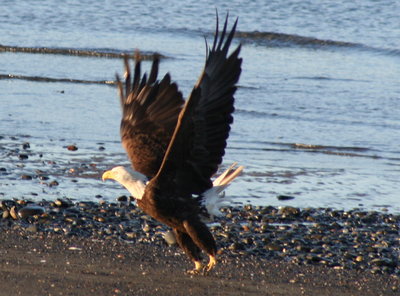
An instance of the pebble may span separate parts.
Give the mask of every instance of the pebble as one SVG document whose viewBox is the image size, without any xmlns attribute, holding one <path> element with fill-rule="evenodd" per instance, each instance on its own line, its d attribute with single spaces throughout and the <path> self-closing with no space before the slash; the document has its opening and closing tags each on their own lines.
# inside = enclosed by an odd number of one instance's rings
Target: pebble
<svg viewBox="0 0 400 296">
<path fill-rule="evenodd" d="M 59 186 L 58 185 L 60 184 L 55 180 L 54 180 L 49 183 L 49 187 Z"/>
<path fill-rule="evenodd" d="M 24 180 L 32 180 L 32 176 L 24 174 L 22 176 L 21 174 L 21 179 Z"/>
<path fill-rule="evenodd" d="M 62 199 L 56 199 L 54 202 L 55 206 L 62 208 L 67 208 L 71 206 L 72 206 L 72 202 L 71 204 L 69 201 Z"/>
<path fill-rule="evenodd" d="M 13 206 L 9 211 L 11 217 L 15 220 L 19 219 L 18 218 L 16 206 Z"/>
<path fill-rule="evenodd" d="M 26 142 L 22 144 L 22 148 L 25 150 L 30 148 L 30 143 Z"/>
<path fill-rule="evenodd" d="M 295 198 L 296 197 L 285 195 L 279 195 L 278 194 L 277 199 L 283 201 L 287 200 L 291 200 Z"/>
<path fill-rule="evenodd" d="M 19 154 L 19 158 L 20 160 L 24 160 L 28 159 L 28 155 L 26 154 Z"/>
<path fill-rule="evenodd" d="M 35 205 L 28 205 L 18 210 L 18 216 L 22 219 L 26 219 L 33 216 L 42 214 L 46 211 L 45 210 L 43 207 Z"/>
<path fill-rule="evenodd" d="M 69 151 L 77 151 L 78 149 L 79 148 L 75 145 L 68 145 L 67 148 Z"/>
</svg>

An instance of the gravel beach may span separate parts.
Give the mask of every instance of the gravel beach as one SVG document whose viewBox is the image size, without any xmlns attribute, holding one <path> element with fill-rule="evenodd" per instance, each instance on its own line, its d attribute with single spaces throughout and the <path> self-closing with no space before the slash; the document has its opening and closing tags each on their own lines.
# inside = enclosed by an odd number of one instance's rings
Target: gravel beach
<svg viewBox="0 0 400 296">
<path fill-rule="evenodd" d="M 1 253 L 0 275 L 1 281 L 0 295 L 243 295 L 396 295 L 400 294 L 399 250 L 399 216 L 374 212 L 346 212 L 327 209 L 300 209 L 289 207 L 279 208 L 246 206 L 240 209 L 225 208 L 226 216 L 210 226 L 219 246 L 219 264 L 210 274 L 193 276 L 184 273 L 193 266 L 175 245 L 167 245 L 164 235 L 169 230 L 145 215 L 133 205 L 126 202 L 123 196 L 118 203 L 72 202 L 67 200 L 45 201 L 33 203 L 25 200 L 1 200 L 2 217 L 0 225 Z"/>
</svg>

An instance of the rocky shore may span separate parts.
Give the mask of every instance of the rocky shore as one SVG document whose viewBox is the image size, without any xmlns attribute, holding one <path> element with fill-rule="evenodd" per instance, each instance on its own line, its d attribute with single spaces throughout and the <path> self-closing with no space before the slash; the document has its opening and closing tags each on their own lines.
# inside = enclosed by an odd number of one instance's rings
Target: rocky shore
<svg viewBox="0 0 400 296">
<path fill-rule="evenodd" d="M 400 292 L 400 216 L 377 212 L 367 212 L 359 210 L 341 211 L 330 209 L 301 209 L 290 207 L 277 208 L 244 206 L 238 209 L 224 208 L 225 217 L 218 219 L 210 227 L 218 243 L 220 263 L 212 274 L 205 276 L 187 276 L 184 271 L 193 267 L 183 253 L 175 246 L 168 229 L 146 215 L 129 201 L 129 197 L 121 196 L 115 203 L 101 202 L 73 202 L 67 199 L 34 203 L 26 200 L 2 200 L 0 226 L 2 263 L 1 274 L 5 275 L 3 283 L 10 284 L 23 275 L 24 280 L 17 285 L 24 296 L 23 287 L 43 282 L 42 288 L 57 291 L 50 295 L 78 295 L 71 292 L 74 283 L 86 288 L 79 295 L 83 295 L 93 290 L 99 295 L 127 294 L 142 295 L 178 295 L 188 284 L 193 286 L 188 295 L 207 295 L 206 290 L 215 295 L 301 295 L 334 295 L 338 291 L 343 295 L 395 295 Z M 104 280 L 108 289 L 98 293 L 96 282 Z M 64 272 L 75 277 L 72 283 L 64 282 L 58 278 L 65 276 Z M 173 283 L 171 290 L 165 290 L 169 283 Z M 67 286 L 69 290 L 62 292 L 62 288 Z M 122 273 L 125 283 L 119 279 Z M 50 259 L 56 265 L 48 264 Z"/>
</svg>

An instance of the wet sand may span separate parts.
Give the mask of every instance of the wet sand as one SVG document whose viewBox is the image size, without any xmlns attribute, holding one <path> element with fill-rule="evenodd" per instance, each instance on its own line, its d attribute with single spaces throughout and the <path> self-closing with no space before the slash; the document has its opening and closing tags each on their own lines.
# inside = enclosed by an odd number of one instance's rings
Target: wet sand
<svg viewBox="0 0 400 296">
<path fill-rule="evenodd" d="M 14 228 L 0 230 L 0 279 L 0 295 L 174 295 L 375 295 L 398 295 L 400 282 L 398 277 L 391 275 L 376 275 L 367 271 L 339 270 L 322 266 L 305 265 L 301 266 L 281 261 L 270 261 L 249 255 L 233 258 L 221 254 L 218 266 L 209 274 L 193 276 L 185 274 L 185 270 L 192 267 L 184 255 L 175 247 L 165 247 L 140 243 L 130 244 L 112 239 L 100 240 L 96 239 L 37 232 L 31 234 Z"/>
</svg>

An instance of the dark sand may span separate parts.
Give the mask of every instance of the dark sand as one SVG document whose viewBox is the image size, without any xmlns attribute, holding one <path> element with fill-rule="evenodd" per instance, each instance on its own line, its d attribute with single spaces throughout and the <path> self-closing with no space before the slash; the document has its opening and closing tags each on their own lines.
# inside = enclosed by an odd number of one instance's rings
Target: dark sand
<svg viewBox="0 0 400 296">
<path fill-rule="evenodd" d="M 222 254 L 218 266 L 208 275 L 189 276 L 183 272 L 193 266 L 176 247 L 163 247 L 141 243 L 129 244 L 111 239 L 102 241 L 85 238 L 35 232 L 31 234 L 16 230 L 0 228 L 0 295 L 169 295 L 343 295 L 400 295 L 400 278 L 389 275 L 375 275 L 368 271 L 338 270 L 322 266 L 305 265 L 300 266 L 280 261 L 269 261 L 259 258 L 245 256 L 237 258 L 228 258 Z"/>
</svg>

